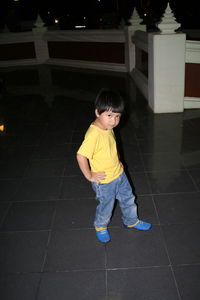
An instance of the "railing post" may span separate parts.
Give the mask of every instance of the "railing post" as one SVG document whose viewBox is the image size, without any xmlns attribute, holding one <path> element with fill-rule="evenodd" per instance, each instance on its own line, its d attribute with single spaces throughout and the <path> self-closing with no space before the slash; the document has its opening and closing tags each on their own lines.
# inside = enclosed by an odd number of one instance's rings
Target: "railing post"
<svg viewBox="0 0 200 300">
<path fill-rule="evenodd" d="M 159 33 L 148 33 L 148 51 L 149 55 L 148 76 L 148 101 L 151 108 L 155 113 L 159 113 L 182 112 L 184 107 L 184 90 L 185 68 L 185 47 L 186 35 L 182 33 L 176 33 L 175 31 L 180 25 L 175 21 L 170 8 L 168 5 L 162 20 L 158 27 L 162 31 Z"/>
<path fill-rule="evenodd" d="M 39 63 L 45 63 L 49 58 L 48 46 L 47 41 L 44 39 L 44 35 L 47 31 L 47 27 L 44 27 L 44 24 L 40 16 L 38 15 L 37 19 L 34 25 L 36 26 L 32 29 L 34 38 L 34 43 L 36 55 L 37 61 Z"/>
<path fill-rule="evenodd" d="M 131 17 L 129 20 L 130 25 L 125 27 L 124 31 L 125 35 L 125 62 L 126 68 L 128 72 L 132 72 L 132 71 L 135 67 L 135 45 L 132 41 L 132 38 L 136 30 L 146 31 L 145 25 L 140 24 L 142 21 L 135 8 Z"/>
</svg>

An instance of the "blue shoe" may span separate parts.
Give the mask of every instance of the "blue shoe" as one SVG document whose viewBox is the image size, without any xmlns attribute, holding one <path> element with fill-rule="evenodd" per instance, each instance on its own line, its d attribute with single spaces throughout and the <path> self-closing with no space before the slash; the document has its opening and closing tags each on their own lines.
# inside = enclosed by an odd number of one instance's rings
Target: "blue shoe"
<svg viewBox="0 0 200 300">
<path fill-rule="evenodd" d="M 96 232 L 96 235 L 99 241 L 103 243 L 106 243 L 110 241 L 110 235 L 107 229 L 107 227 L 98 227 L 100 228 L 95 228 Z"/>
<path fill-rule="evenodd" d="M 135 224 L 129 225 L 125 225 L 124 224 L 125 228 L 130 229 L 136 229 L 145 231 L 150 229 L 152 225 L 149 223 L 142 221 L 138 220 Z"/>
</svg>

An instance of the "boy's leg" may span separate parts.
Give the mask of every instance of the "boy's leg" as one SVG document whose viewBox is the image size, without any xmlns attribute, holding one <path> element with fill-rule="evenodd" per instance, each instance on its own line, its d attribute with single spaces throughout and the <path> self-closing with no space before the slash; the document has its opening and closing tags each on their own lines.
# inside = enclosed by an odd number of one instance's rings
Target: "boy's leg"
<svg viewBox="0 0 200 300">
<path fill-rule="evenodd" d="M 93 181 L 92 186 L 96 194 L 96 199 L 99 203 L 96 208 L 96 212 L 95 216 L 94 223 L 95 228 L 103 227 L 107 227 L 108 223 L 109 224 L 113 209 L 115 201 L 115 186 L 113 182 L 105 184 L 99 184 L 94 182 Z"/>
<path fill-rule="evenodd" d="M 124 225 L 130 225 L 136 223 L 138 220 L 137 210 L 137 206 L 135 203 L 135 197 L 132 191 L 132 189 L 125 173 L 122 173 L 121 177 L 120 175 L 120 180 L 118 185 L 116 197 L 119 202 L 120 207 L 123 215 L 122 217 Z"/>
<path fill-rule="evenodd" d="M 123 173 L 120 177 L 120 182 L 118 187 L 117 192 L 116 198 L 118 199 L 121 210 L 123 215 L 122 219 L 123 219 L 124 226 L 129 229 L 133 229 L 146 230 L 150 229 L 151 225 L 150 223 L 145 222 L 138 219 L 137 211 L 137 207 L 135 203 L 135 197 L 132 191 L 132 189 L 125 173 Z"/>
<path fill-rule="evenodd" d="M 100 202 L 99 203 L 96 209 L 96 213 L 95 217 L 94 224 L 96 230 L 96 234 L 99 241 L 105 243 L 109 241 L 110 241 L 110 237 L 109 233 L 107 229 L 107 226 L 110 221 L 114 205 L 115 199 L 115 187 L 114 189 L 115 184 L 111 183 L 106 184 L 102 184 L 94 183 L 93 181 L 92 186 L 96 194 L 96 200 Z"/>
</svg>

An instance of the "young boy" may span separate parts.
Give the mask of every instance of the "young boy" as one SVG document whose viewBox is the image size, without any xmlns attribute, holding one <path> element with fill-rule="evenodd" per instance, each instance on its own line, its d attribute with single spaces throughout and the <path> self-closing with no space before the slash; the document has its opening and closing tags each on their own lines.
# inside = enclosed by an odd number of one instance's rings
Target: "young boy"
<svg viewBox="0 0 200 300">
<path fill-rule="evenodd" d="M 123 166 L 119 159 L 113 128 L 119 124 L 121 116 L 124 110 L 124 103 L 122 98 L 116 93 L 107 89 L 102 89 L 97 96 L 95 102 L 95 111 L 96 119 L 90 126 L 85 135 L 85 138 L 77 153 L 77 161 L 82 172 L 86 179 L 90 181 L 96 194 L 96 198 L 99 202 L 96 211 L 94 225 L 99 242 L 106 243 L 110 241 L 110 235 L 107 226 L 109 223 L 112 213 L 116 198 L 118 200 L 123 215 L 122 219 L 125 227 L 131 230 L 133 229 L 146 230 L 150 229 L 151 224 L 138 219 L 137 212 L 137 208 L 135 202 L 135 197 L 132 192 L 132 190 L 124 171 Z"/>
</svg>

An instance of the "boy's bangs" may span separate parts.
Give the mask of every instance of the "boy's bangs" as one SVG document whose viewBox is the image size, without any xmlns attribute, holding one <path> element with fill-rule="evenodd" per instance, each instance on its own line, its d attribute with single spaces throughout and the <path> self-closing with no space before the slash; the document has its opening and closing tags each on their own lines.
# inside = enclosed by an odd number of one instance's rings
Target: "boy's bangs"
<svg viewBox="0 0 200 300">
<path fill-rule="evenodd" d="M 105 111 L 110 111 L 114 113 L 121 113 L 121 115 L 124 111 L 124 106 L 123 105 L 119 105 L 121 106 L 113 107 L 114 106 L 106 107 L 106 108 L 102 110 L 102 112 Z"/>
<path fill-rule="evenodd" d="M 124 111 L 124 102 L 120 95 L 119 94 L 112 91 L 107 91 L 103 90 L 98 96 L 95 103 L 96 108 L 100 114 L 106 111 L 110 111 L 109 110 L 115 113 L 121 113 L 121 115 Z"/>
</svg>

